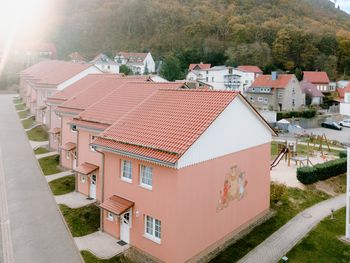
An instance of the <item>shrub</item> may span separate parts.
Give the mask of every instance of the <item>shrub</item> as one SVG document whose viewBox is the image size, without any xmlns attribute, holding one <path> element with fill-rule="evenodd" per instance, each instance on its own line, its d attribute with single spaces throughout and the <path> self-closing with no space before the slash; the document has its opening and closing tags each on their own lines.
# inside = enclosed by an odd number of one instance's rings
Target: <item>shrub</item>
<svg viewBox="0 0 350 263">
<path fill-rule="evenodd" d="M 316 182 L 320 180 L 325 180 L 332 177 L 340 175 L 345 173 L 347 169 L 347 160 L 346 158 L 342 158 L 340 159 L 334 160 L 319 164 L 316 165 L 312 167 L 302 167 L 297 169 L 297 178 L 301 183 L 306 184 L 311 184 Z"/>
<path fill-rule="evenodd" d="M 270 196 L 271 198 L 271 202 L 276 203 L 282 200 L 286 195 L 287 191 L 287 187 L 285 185 L 281 184 L 271 184 L 271 192 Z"/>
<path fill-rule="evenodd" d="M 347 158 L 347 151 L 342 151 L 340 152 L 339 153 L 339 158 Z"/>
<path fill-rule="evenodd" d="M 314 167 L 302 167 L 297 169 L 297 178 L 301 183 L 306 184 L 310 184 L 314 183 L 318 181 L 317 173 L 317 169 Z"/>
<path fill-rule="evenodd" d="M 347 167 L 347 159 L 345 158 L 340 158 L 342 159 L 338 159 L 319 164 L 315 165 L 316 171 L 317 169 L 318 180 L 325 180 L 332 177 L 342 174 L 346 173 Z"/>
<path fill-rule="evenodd" d="M 277 120 L 292 118 L 301 118 L 299 117 L 306 118 L 312 118 L 316 116 L 316 110 L 314 109 L 308 109 L 310 110 L 298 111 L 280 112 L 277 113 Z"/>
</svg>

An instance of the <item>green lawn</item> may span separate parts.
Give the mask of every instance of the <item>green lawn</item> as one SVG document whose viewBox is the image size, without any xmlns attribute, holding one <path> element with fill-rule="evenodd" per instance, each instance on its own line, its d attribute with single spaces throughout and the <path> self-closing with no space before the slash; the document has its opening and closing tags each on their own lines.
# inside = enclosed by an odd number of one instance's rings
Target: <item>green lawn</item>
<svg viewBox="0 0 350 263">
<path fill-rule="evenodd" d="M 33 117 L 22 121 L 22 126 L 23 124 L 24 129 L 28 129 L 33 126 L 33 125 L 35 122 L 35 118 Z"/>
<path fill-rule="evenodd" d="M 210 262 L 234 262 L 240 259 L 269 236 L 277 230 L 298 213 L 306 208 L 311 206 L 330 197 L 327 194 L 310 188 L 304 191 L 296 188 L 286 188 L 284 194 L 277 198 L 274 189 L 280 189 L 273 185 L 271 187 L 271 208 L 276 211 L 276 215 L 257 227 L 250 233 L 227 248 L 223 251 L 215 258 Z"/>
<path fill-rule="evenodd" d="M 70 175 L 62 178 L 57 179 L 48 183 L 54 195 L 61 195 L 69 193 L 75 190 L 75 177 L 74 175 Z"/>
<path fill-rule="evenodd" d="M 18 104 L 20 105 L 15 105 L 15 107 L 17 111 L 24 110 L 25 109 L 25 105 L 23 104 Z"/>
<path fill-rule="evenodd" d="M 38 160 L 44 175 L 48 175 L 55 174 L 61 172 L 61 170 L 59 167 L 59 155 L 56 155 L 52 156 L 46 157 Z"/>
<path fill-rule="evenodd" d="M 109 259 L 100 259 L 98 258 L 88 251 L 82 250 L 84 251 L 81 251 L 82 256 L 85 262 L 86 263 L 132 263 L 130 260 L 123 256 L 116 256 Z"/>
<path fill-rule="evenodd" d="M 13 100 L 14 105 L 15 104 L 18 104 L 23 102 L 21 98 Z"/>
<path fill-rule="evenodd" d="M 27 133 L 29 140 L 36 141 L 47 141 L 48 139 L 48 134 L 46 130 L 46 129 L 41 126 L 38 126 L 31 130 L 27 132 Z"/>
<path fill-rule="evenodd" d="M 42 147 L 41 147 L 39 148 L 38 148 L 35 150 L 34 151 L 35 154 L 43 154 L 51 152 L 47 149 Z"/>
<path fill-rule="evenodd" d="M 335 212 L 333 220 L 328 217 L 322 221 L 320 223 L 316 228 L 312 230 L 306 238 L 305 238 L 287 254 L 290 262 L 311 263 L 315 262 L 326 263 L 333 263 L 349 262 L 350 258 L 350 245 L 341 242 L 338 238 L 345 234 L 345 218 L 346 212 L 344 208 Z"/>
<path fill-rule="evenodd" d="M 28 109 L 27 111 L 24 111 L 18 112 L 18 115 L 20 119 L 26 118 L 29 114 L 29 113 Z"/>
<path fill-rule="evenodd" d="M 100 226 L 100 209 L 96 205 L 92 204 L 81 208 L 72 209 L 64 205 L 59 206 L 73 236 L 76 237 L 87 235 L 97 231 Z"/>
</svg>

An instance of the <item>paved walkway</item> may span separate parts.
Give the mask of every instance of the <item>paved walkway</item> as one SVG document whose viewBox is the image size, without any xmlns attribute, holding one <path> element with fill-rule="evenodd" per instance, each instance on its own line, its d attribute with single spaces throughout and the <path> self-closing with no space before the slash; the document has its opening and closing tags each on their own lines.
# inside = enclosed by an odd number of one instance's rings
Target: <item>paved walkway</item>
<svg viewBox="0 0 350 263">
<path fill-rule="evenodd" d="M 250 252 L 238 262 L 243 263 L 272 263 L 277 262 L 301 240 L 322 220 L 326 217 L 330 215 L 332 209 L 338 210 L 346 205 L 345 193 L 341 195 L 317 204 L 307 209 L 300 213 L 283 226 Z"/>
<path fill-rule="evenodd" d="M 11 236 L 11 240 L 3 238 L 9 235 L 2 232 L 2 240 L 5 240 L 2 245 L 13 248 L 13 254 L 16 263 L 46 263 L 67 262 L 74 263 L 83 262 L 80 254 L 65 224 L 62 216 L 53 197 L 30 146 L 26 135 L 16 113 L 13 103 L 11 95 L 0 95 L 0 146 L 3 151 L 1 159 L 3 166 L 3 173 L 5 180 L 4 188 L 8 199 L 1 199 L 0 204 L 3 207 L 6 202 L 8 210 L 8 220 L 1 215 L 0 221 L 4 220 L 9 227 Z"/>
<path fill-rule="evenodd" d="M 47 146 L 49 145 L 49 141 L 29 141 L 30 144 L 34 150 L 43 146 Z"/>
<path fill-rule="evenodd" d="M 56 200 L 57 204 L 63 204 L 73 209 L 80 208 L 96 202 L 96 200 L 92 200 L 88 199 L 87 198 L 86 196 L 78 192 L 74 192 L 76 191 L 63 195 L 54 196 L 55 200 Z"/>
<path fill-rule="evenodd" d="M 45 177 L 48 183 L 49 182 L 50 182 L 57 179 L 68 176 L 73 174 L 73 171 L 71 170 L 67 170 L 69 171 L 66 171 L 59 173 L 54 174 L 45 176 Z"/>
<path fill-rule="evenodd" d="M 37 127 L 41 126 L 41 124 L 34 124 L 34 125 L 27 129 L 24 130 L 27 132 Z"/>
<path fill-rule="evenodd" d="M 23 121 L 29 119 L 35 116 L 31 114 L 30 115 L 22 119 L 19 120 Z"/>
<path fill-rule="evenodd" d="M 98 257 L 103 259 L 107 259 L 117 255 L 123 252 L 129 248 L 128 244 L 122 246 L 118 244 L 116 239 L 109 235 L 103 232 L 99 231 L 82 237 L 75 237 L 74 239 L 80 251 L 81 250 L 87 250 L 89 251 Z"/>
<path fill-rule="evenodd" d="M 58 155 L 58 152 L 57 151 L 54 151 L 50 152 L 42 154 L 37 154 L 35 155 L 37 159 L 39 159 L 52 156 L 57 155 Z"/>
</svg>

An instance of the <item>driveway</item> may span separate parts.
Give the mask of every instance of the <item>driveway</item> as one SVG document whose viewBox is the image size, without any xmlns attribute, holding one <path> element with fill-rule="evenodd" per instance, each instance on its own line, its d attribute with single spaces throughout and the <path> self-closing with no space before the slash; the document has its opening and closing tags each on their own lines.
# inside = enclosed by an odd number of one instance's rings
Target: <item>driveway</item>
<svg viewBox="0 0 350 263">
<path fill-rule="evenodd" d="M 68 262 L 73 263 L 82 261 L 80 254 L 64 222 L 49 188 L 45 178 L 42 174 L 22 126 L 20 123 L 12 101 L 12 95 L 0 95 L 0 149 L 2 153 L 0 159 L 0 181 L 5 182 L 0 189 L 0 196 L 7 198 L 0 200 L 0 212 L 1 232 L 0 244 L 2 247 L 0 254 L 0 262 L 2 262 L 1 255 L 3 254 L 4 259 L 8 255 L 13 255 L 15 262 L 28 263 L 37 262 L 35 263 Z M 7 261 L 13 262 L 8 256 Z M 1 240 L 6 240 L 2 245 Z"/>
</svg>

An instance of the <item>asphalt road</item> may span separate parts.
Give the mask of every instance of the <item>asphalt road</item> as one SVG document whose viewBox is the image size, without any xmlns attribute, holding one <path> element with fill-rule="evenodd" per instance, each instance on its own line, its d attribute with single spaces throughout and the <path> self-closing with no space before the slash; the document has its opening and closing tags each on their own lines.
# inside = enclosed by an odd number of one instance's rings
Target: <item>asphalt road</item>
<svg viewBox="0 0 350 263">
<path fill-rule="evenodd" d="M 341 131 L 324 128 L 320 127 L 320 128 L 309 129 L 305 130 L 309 133 L 311 133 L 319 135 L 325 134 L 327 138 L 328 139 L 332 140 L 336 140 L 343 143 L 350 143 L 350 128 L 344 127 L 343 127 Z"/>
<path fill-rule="evenodd" d="M 26 135 L 20 123 L 12 101 L 12 96 L 8 95 L 0 95 L 0 149 L 2 154 L 0 156 L 0 183 L 4 182 L 0 188 L 0 221 L 1 225 L 0 232 L 0 262 L 7 258 L 7 262 L 32 263 L 58 263 L 65 262 L 69 263 L 82 262 L 82 259 L 76 246 L 69 232 L 66 227 L 56 204 L 27 139 Z"/>
</svg>

